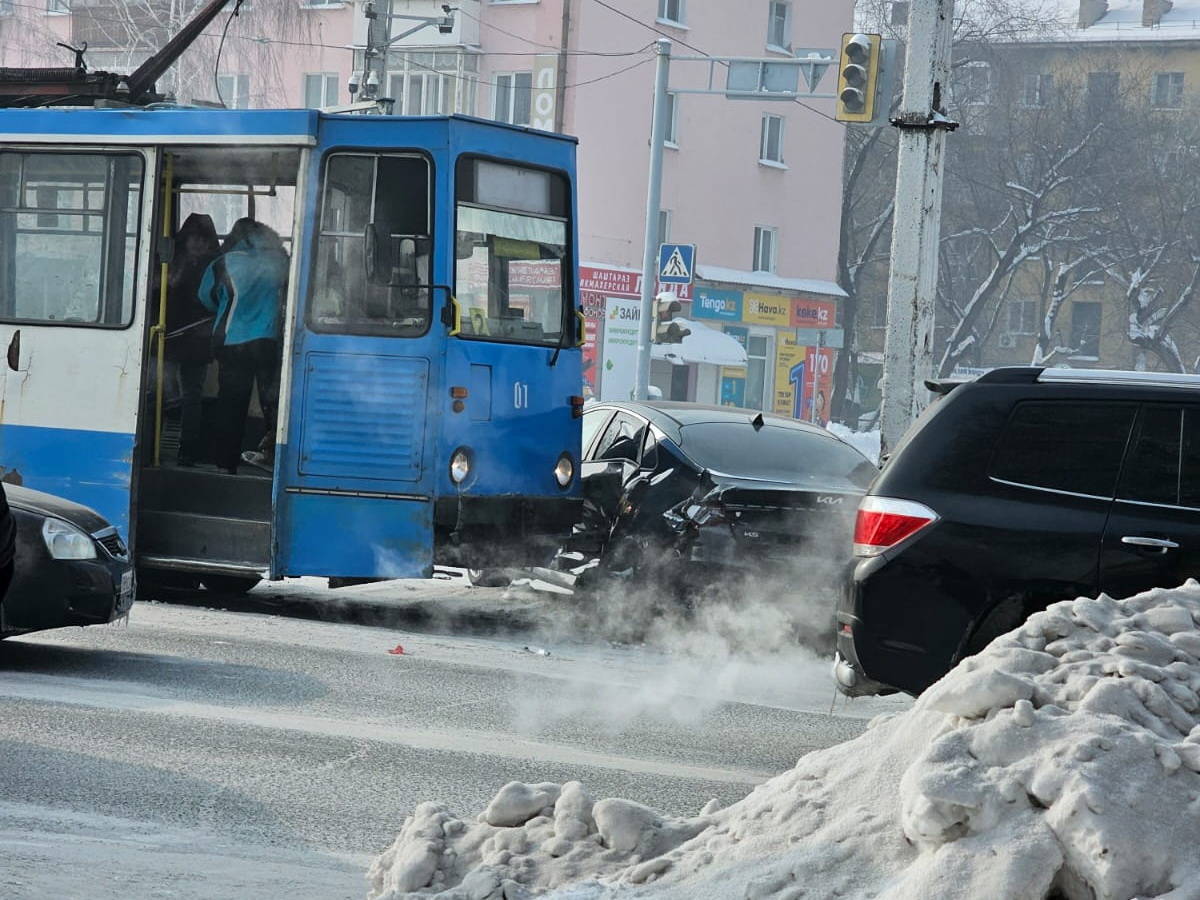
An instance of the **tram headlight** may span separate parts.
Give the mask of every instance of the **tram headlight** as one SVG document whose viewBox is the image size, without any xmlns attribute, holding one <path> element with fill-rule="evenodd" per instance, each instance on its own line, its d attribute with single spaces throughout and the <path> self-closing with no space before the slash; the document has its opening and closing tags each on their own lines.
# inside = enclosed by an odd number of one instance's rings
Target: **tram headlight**
<svg viewBox="0 0 1200 900">
<path fill-rule="evenodd" d="M 574 476 L 574 465 L 573 461 L 568 453 L 564 452 L 558 459 L 554 468 L 554 475 L 559 486 L 564 488 L 570 485 Z"/>
<path fill-rule="evenodd" d="M 42 528 L 42 536 L 48 551 L 53 559 L 92 559 L 97 557 L 95 542 L 88 534 L 63 520 L 55 518 L 46 518 Z"/>
<path fill-rule="evenodd" d="M 471 452 L 466 448 L 458 448 L 452 455 L 449 470 L 452 481 L 456 484 L 460 484 L 469 476 L 471 469 Z"/>
</svg>

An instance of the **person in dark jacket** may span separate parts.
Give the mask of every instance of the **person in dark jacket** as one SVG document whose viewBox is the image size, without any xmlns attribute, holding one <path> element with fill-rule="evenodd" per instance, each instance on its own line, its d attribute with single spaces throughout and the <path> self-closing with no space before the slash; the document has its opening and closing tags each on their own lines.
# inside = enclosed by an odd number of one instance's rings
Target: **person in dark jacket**
<svg viewBox="0 0 1200 900">
<path fill-rule="evenodd" d="M 288 275 L 288 256 L 278 235 L 267 226 L 247 217 L 236 222 L 227 239 L 222 254 L 209 265 L 200 284 L 199 299 L 214 314 L 213 345 L 219 365 L 217 420 L 214 430 L 214 460 L 220 469 L 235 475 L 241 458 L 242 439 L 252 391 L 256 384 L 267 432 L 260 447 L 262 462 L 273 463 L 280 369 L 279 347 L 282 310 Z"/>
<path fill-rule="evenodd" d="M 178 454 L 179 466 L 192 466 L 200 458 L 204 434 L 202 397 L 207 370 L 212 358 L 212 314 L 199 300 L 200 285 L 207 268 L 219 253 L 219 240 L 213 221 L 208 215 L 193 213 L 187 218 L 175 238 L 176 255 L 169 266 L 166 326 L 166 359 L 178 373 L 181 401 L 181 433 Z"/>
</svg>

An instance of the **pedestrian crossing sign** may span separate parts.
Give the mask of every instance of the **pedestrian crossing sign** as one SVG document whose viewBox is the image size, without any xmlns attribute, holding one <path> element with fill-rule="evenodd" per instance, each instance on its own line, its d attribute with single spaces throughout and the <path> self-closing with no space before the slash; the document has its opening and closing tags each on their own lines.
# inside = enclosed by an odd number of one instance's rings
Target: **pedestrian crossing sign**
<svg viewBox="0 0 1200 900">
<path fill-rule="evenodd" d="M 660 245 L 659 264 L 659 281 L 663 284 L 679 284 L 684 285 L 692 283 L 694 273 L 695 245 L 689 244 L 680 244 L 664 243 Z"/>
</svg>

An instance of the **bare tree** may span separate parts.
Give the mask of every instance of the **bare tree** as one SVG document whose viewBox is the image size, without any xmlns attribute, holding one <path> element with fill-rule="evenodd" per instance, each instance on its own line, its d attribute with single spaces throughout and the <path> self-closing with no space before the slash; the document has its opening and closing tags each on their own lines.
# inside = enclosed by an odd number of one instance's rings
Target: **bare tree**
<svg viewBox="0 0 1200 900">
<path fill-rule="evenodd" d="M 946 377 L 972 349 L 987 341 L 995 327 L 1003 299 L 1016 274 L 1030 261 L 1044 255 L 1057 245 L 1087 242 L 1087 218 L 1098 209 L 1074 204 L 1070 188 L 1078 176 L 1080 157 L 1098 132 L 1094 127 L 1071 145 L 1043 148 L 1048 156 L 1044 170 L 988 191 L 982 208 L 971 205 L 956 210 L 957 216 L 979 221 L 988 209 L 994 210 L 992 220 L 943 237 L 940 267 L 946 276 L 939 283 L 939 304 L 948 314 L 948 331 L 937 373 Z M 964 270 L 960 277 L 954 277 L 958 269 Z"/>
<path fill-rule="evenodd" d="M 281 105 L 285 99 L 282 61 L 291 53 L 314 42 L 310 19 L 299 10 L 295 0 L 254 0 L 253 4 L 234 4 L 197 40 L 159 82 L 158 91 L 176 96 L 182 101 L 217 100 L 216 76 L 218 72 L 248 75 L 249 97 L 245 98 L 253 106 Z M 69 12 L 69 41 L 76 46 L 88 45 L 87 61 L 92 68 L 129 72 L 161 47 L 205 5 L 205 0 L 91 0 L 74 5 Z M 66 51 L 54 45 L 64 37 L 38 21 L 46 16 L 22 16 L 22 27 L 7 33 L 3 54 L 6 64 L 14 56 L 25 66 L 67 64 Z"/>
<path fill-rule="evenodd" d="M 1038 334 L 1030 364 L 1036 366 L 1048 365 L 1058 357 L 1078 354 L 1082 347 L 1064 338 L 1058 324 L 1058 318 L 1066 302 L 1082 287 L 1104 272 L 1104 266 L 1101 261 L 1108 252 L 1108 247 L 1078 250 L 1068 259 L 1056 262 L 1050 253 L 1043 255 L 1040 300 L 1040 306 L 1043 311 L 1038 321 Z"/>
</svg>

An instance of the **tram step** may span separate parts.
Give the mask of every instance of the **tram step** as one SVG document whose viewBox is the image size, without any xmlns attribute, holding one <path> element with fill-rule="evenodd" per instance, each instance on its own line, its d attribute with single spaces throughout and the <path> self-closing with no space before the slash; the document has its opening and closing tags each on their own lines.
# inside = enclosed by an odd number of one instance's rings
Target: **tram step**
<svg viewBox="0 0 1200 900">
<path fill-rule="evenodd" d="M 221 560 L 265 569 L 270 562 L 271 528 L 269 521 L 264 521 L 143 509 L 138 519 L 137 554 L 197 559 Z"/>
<path fill-rule="evenodd" d="M 174 468 L 143 468 L 139 484 L 139 504 L 143 510 L 165 511 L 231 518 L 268 521 L 270 517 L 272 479 L 249 473 L 235 476 L 202 469 Z"/>
</svg>

